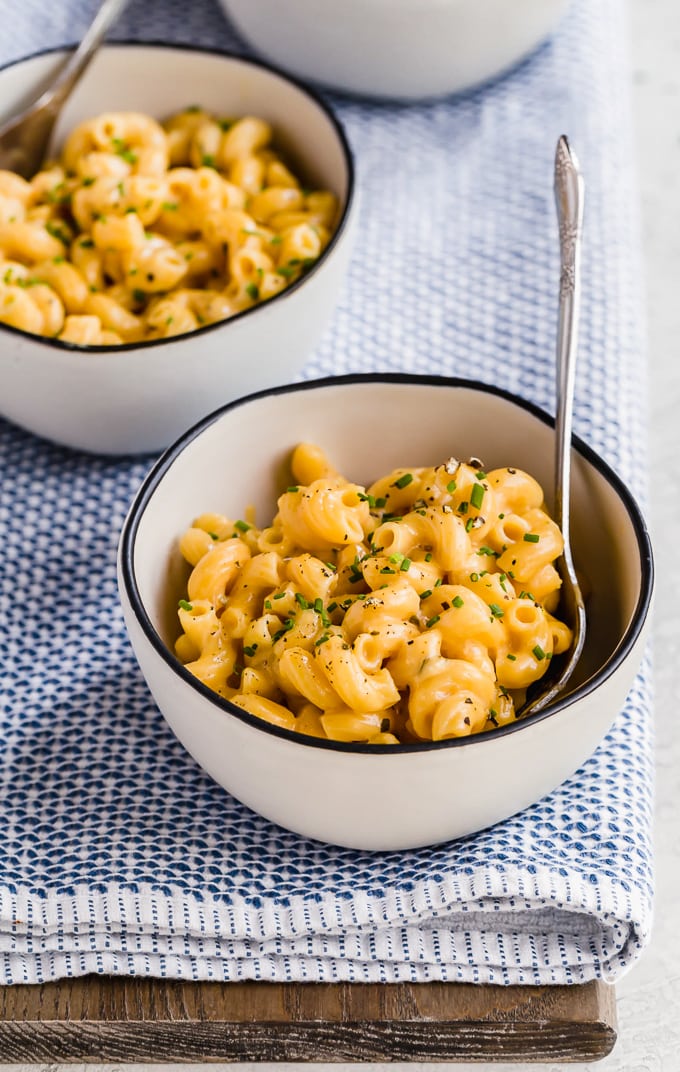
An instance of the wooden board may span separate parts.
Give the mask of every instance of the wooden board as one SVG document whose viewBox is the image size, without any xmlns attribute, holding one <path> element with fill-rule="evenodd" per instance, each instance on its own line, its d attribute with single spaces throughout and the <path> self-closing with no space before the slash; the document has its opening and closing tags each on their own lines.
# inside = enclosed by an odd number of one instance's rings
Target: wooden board
<svg viewBox="0 0 680 1072">
<path fill-rule="evenodd" d="M 614 989 L 599 982 L 570 987 L 502 987 L 459 984 L 364 984 L 183 983 L 148 979 L 89 977 L 52 983 L 0 988 L 0 1062 L 108 1062 L 305 1061 L 326 1062 L 399 1061 L 593 1061 L 609 1054 L 617 1038 Z"/>
</svg>

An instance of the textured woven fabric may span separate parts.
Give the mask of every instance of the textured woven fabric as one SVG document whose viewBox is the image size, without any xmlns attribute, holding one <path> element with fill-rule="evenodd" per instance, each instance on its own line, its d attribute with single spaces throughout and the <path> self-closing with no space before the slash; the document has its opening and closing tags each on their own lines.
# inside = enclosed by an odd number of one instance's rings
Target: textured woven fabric
<svg viewBox="0 0 680 1072">
<path fill-rule="evenodd" d="M 207 777 L 174 739 L 147 691 L 126 637 L 116 591 L 115 556 L 119 527 L 150 459 L 97 459 L 61 450 L 0 421 L 0 678 L 0 980 L 19 984 L 94 971 L 194 979 L 341 980 L 455 980 L 530 984 L 616 977 L 633 963 L 649 936 L 652 899 L 650 836 L 652 783 L 649 666 L 645 666 L 608 738 L 577 774 L 535 806 L 479 835 L 431 849 L 387 854 L 361 853 L 302 840 L 249 812 Z M 328 97 L 347 129 L 356 156 L 363 199 L 358 245 L 336 313 L 304 376 L 379 369 L 475 376 L 552 409 L 557 263 L 551 163 L 558 134 L 568 132 L 587 178 L 583 321 L 575 430 L 608 460 L 639 496 L 644 494 L 644 379 L 622 2 L 577 0 L 552 39 L 507 77 L 456 99 L 409 107 Z M 211 0 L 133 0 L 113 36 L 243 49 Z M 9 0 L 11 29 L 0 41 L 0 63 L 78 38 L 86 23 L 92 0 Z"/>
</svg>

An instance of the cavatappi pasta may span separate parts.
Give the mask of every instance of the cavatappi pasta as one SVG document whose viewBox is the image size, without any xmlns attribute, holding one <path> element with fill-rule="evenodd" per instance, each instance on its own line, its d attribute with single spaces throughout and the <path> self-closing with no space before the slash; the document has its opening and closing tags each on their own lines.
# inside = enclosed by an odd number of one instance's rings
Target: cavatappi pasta
<svg viewBox="0 0 680 1072">
<path fill-rule="evenodd" d="M 366 488 L 340 477 L 317 447 L 301 443 L 292 456 L 293 484 L 278 498 L 278 512 L 269 526 L 258 529 L 252 517 L 233 520 L 217 514 L 202 514 L 184 534 L 179 548 L 192 569 L 185 598 L 179 601 L 180 634 L 176 654 L 199 680 L 248 712 L 280 727 L 332 740 L 386 744 L 438 740 L 482 732 L 511 722 L 528 686 L 544 674 L 553 656 L 570 648 L 572 633 L 555 615 L 561 582 L 554 563 L 564 548 L 560 530 L 544 509 L 542 487 L 528 473 L 509 467 L 485 472 L 475 458 L 465 463 L 452 459 L 431 468 L 398 468 Z"/>
<path fill-rule="evenodd" d="M 28 181 L 9 171 L 0 171 L 0 323 L 79 345 L 113 345 L 166 338 L 226 319 L 281 292 L 318 259 L 336 226 L 337 200 L 332 192 L 306 190 L 272 146 L 273 130 L 261 117 L 217 118 L 200 108 L 189 108 L 161 124 L 149 116 L 135 113 L 107 113 L 80 124 L 67 138 L 61 158 Z"/>
</svg>

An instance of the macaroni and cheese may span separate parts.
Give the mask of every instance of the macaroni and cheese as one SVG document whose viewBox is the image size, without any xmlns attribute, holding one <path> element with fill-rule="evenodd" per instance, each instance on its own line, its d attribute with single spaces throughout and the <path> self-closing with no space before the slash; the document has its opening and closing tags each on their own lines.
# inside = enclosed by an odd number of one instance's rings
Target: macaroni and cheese
<svg viewBox="0 0 680 1072">
<path fill-rule="evenodd" d="M 451 459 L 431 468 L 397 468 L 366 488 L 342 478 L 317 446 L 301 443 L 292 454 L 292 482 L 278 500 L 278 512 L 269 526 L 259 529 L 251 515 L 233 520 L 218 514 L 201 514 L 181 537 L 180 550 L 192 569 L 178 611 L 181 630 L 175 653 L 199 680 L 246 711 L 280 727 L 327 739 L 378 744 L 439 740 L 487 731 L 512 721 L 528 687 L 545 673 L 553 656 L 570 648 L 572 632 L 556 615 L 561 580 L 554 564 L 564 548 L 560 530 L 544 509 L 542 487 L 529 474 L 510 467 L 484 471 L 480 461 Z"/>
<path fill-rule="evenodd" d="M 60 159 L 28 181 L 9 171 L 0 171 L 0 322 L 33 333 L 80 345 L 115 345 L 166 338 L 226 319 L 281 292 L 317 260 L 333 235 L 338 209 L 335 194 L 305 189 L 272 145 L 273 128 L 260 117 L 218 118 L 199 108 L 189 108 L 162 123 L 138 113 L 107 113 L 80 124 L 67 139 Z"/>
</svg>

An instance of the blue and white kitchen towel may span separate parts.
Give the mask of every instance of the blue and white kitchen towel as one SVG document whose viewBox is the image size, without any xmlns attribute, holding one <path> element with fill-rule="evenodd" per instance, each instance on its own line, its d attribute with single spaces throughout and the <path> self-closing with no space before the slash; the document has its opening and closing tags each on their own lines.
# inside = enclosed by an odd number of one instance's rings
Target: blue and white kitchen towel
<svg viewBox="0 0 680 1072">
<path fill-rule="evenodd" d="M 616 978 L 634 962 L 649 937 L 652 900 L 651 851 L 652 768 L 648 665 L 603 745 L 575 776 L 535 806 L 488 831 L 455 843 L 412 852 L 370 854 L 306 842 L 251 813 L 205 776 L 174 738 L 147 692 L 128 643 L 116 595 L 115 556 L 119 527 L 150 460 L 93 458 L 61 450 L 0 421 L 0 757 L 0 982 L 21 983 L 99 972 L 200 979 L 445 981 L 537 984 Z M 409 107 L 330 97 L 354 146 L 364 202 L 356 251 L 336 315 L 304 375 L 379 369 L 474 376 L 552 408 L 557 266 L 551 164 L 558 134 L 569 134 L 587 180 L 583 318 L 575 422 L 577 432 L 606 457 L 639 496 L 644 494 L 645 390 L 623 6 L 622 0 L 576 0 L 554 37 L 510 75 L 462 97 Z M 113 36 L 243 49 L 212 0 L 133 0 Z M 0 63 L 78 38 L 94 6 L 92 0 L 9 0 L 11 29 L 0 41 Z"/>
</svg>

